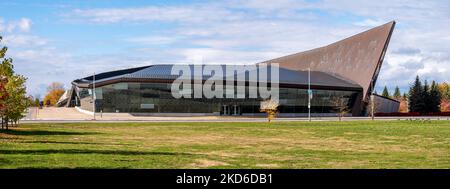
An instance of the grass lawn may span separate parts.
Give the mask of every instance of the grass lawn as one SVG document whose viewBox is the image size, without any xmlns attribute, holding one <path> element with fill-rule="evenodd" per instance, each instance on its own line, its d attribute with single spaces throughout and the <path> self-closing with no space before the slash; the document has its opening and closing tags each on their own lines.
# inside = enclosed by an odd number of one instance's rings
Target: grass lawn
<svg viewBox="0 0 450 189">
<path fill-rule="evenodd" d="M 63 123 L 24 124 L 9 131 L 0 131 L 0 168 L 450 168 L 450 121 L 440 121 L 422 122 L 416 121 L 350 121 L 346 122 L 276 122 L 271 124 L 263 123 Z"/>
</svg>

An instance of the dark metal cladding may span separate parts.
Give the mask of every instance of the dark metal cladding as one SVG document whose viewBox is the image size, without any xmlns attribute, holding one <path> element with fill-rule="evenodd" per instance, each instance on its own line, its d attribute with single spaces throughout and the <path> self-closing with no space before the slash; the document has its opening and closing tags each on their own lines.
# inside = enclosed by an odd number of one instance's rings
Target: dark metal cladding
<svg viewBox="0 0 450 189">
<path fill-rule="evenodd" d="M 171 72 L 173 65 L 152 65 L 134 72 L 118 74 L 109 74 L 109 77 L 103 77 L 100 79 L 96 79 L 96 86 L 99 87 L 120 82 L 154 82 L 171 83 L 180 76 L 177 74 L 172 74 Z M 356 90 L 362 89 L 359 85 L 351 81 L 342 78 L 338 78 L 323 72 L 313 71 L 311 75 L 311 85 L 315 87 L 323 87 Z M 283 68 L 280 68 L 279 73 L 280 77 L 278 81 L 281 85 L 285 84 L 291 86 L 308 86 L 308 73 L 304 71 L 295 71 Z M 239 72 L 233 74 L 238 78 L 249 78 L 248 74 L 257 74 L 259 68 L 249 70 L 245 73 L 245 66 L 241 65 L 235 65 L 235 69 Z M 92 88 L 92 76 L 90 76 L 79 80 L 74 81 L 73 84 L 79 87 L 86 88 Z M 225 65 L 221 65 L 225 77 L 231 73 L 226 73 Z M 194 65 L 184 65 L 190 67 L 191 74 L 194 74 Z M 210 75 L 202 75 L 202 80 L 206 80 L 210 78 Z M 244 74 L 246 76 L 238 77 L 236 76 Z M 271 79 L 270 75 L 268 75 L 269 82 Z M 98 75 L 104 74 L 102 73 Z"/>
<path fill-rule="evenodd" d="M 387 47 L 395 25 L 395 20 L 388 23 L 326 46 L 319 48 L 282 57 L 260 63 L 279 63 L 280 67 L 298 71 L 305 71 L 310 67 L 312 71 L 318 71 L 328 73 L 336 77 L 344 78 L 359 84 L 363 89 L 363 101 L 367 102 L 375 84 Z"/>
</svg>

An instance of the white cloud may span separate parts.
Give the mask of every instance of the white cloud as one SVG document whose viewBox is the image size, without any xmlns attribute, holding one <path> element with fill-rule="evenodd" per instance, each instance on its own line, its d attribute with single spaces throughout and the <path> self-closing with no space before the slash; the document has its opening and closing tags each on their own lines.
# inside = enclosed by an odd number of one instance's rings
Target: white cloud
<svg viewBox="0 0 450 189">
<path fill-rule="evenodd" d="M 98 23 L 106 23 L 129 22 L 153 22 L 157 21 L 166 22 L 200 22 L 222 20 L 232 20 L 238 18 L 229 11 L 211 6 L 172 6 L 162 7 L 148 6 L 150 7 L 128 8 L 108 8 L 86 9 L 76 9 L 72 12 L 66 15 L 66 17 L 73 18 L 74 16 L 80 19 L 85 19 L 91 22 Z"/>
<path fill-rule="evenodd" d="M 359 26 L 368 27 L 375 27 L 381 25 L 385 23 L 385 21 L 380 20 L 366 19 L 365 20 L 357 22 L 355 22 L 355 25 Z"/>
<path fill-rule="evenodd" d="M 2 32 L 5 30 L 4 26 L 5 28 L 4 23 L 4 22 L 3 18 L 0 17 L 0 32 Z"/>
<path fill-rule="evenodd" d="M 6 32 L 10 33 L 18 31 L 19 32 L 28 32 L 32 29 L 31 28 L 32 23 L 30 19 L 26 18 L 22 18 L 19 20 L 15 20 L 7 22 L 5 22 L 0 16 L 0 32 Z"/>
<path fill-rule="evenodd" d="M 203 63 L 210 64 L 243 64 L 254 63 L 261 59 L 268 59 L 272 57 L 280 56 L 280 54 L 271 51 L 267 52 L 261 51 L 243 51 L 223 50 L 208 48 L 192 48 L 188 49 L 180 50 L 178 52 L 183 55 L 186 62 L 190 63 L 194 63 L 195 60 L 201 59 Z"/>
<path fill-rule="evenodd" d="M 30 19 L 24 18 L 20 19 L 16 24 L 16 27 L 21 31 L 26 32 L 30 31 L 31 27 L 31 23 L 32 24 Z"/>
<path fill-rule="evenodd" d="M 47 44 L 47 40 L 43 38 L 37 37 L 39 36 L 29 35 L 14 34 L 10 35 L 5 35 L 3 41 L 4 42 L 6 46 L 14 47 L 18 47 L 22 46 L 22 47 L 26 46 L 30 47 L 31 46 L 40 46 L 45 45 Z"/>
<path fill-rule="evenodd" d="M 175 50 L 181 54 L 180 58 L 203 56 L 205 61 L 212 62 L 233 62 L 260 61 L 274 56 L 287 54 L 322 46 L 392 20 L 396 20 L 398 24 L 391 42 L 386 60 L 379 78 L 379 84 L 398 85 L 404 89 L 415 75 L 434 76 L 440 81 L 449 80 L 450 70 L 448 66 L 448 59 L 441 57 L 448 57 L 450 52 L 450 43 L 450 11 L 450 4 L 446 1 L 410 1 L 400 0 L 394 1 L 388 0 L 370 1 L 326 0 L 317 2 L 282 0 L 284 1 L 262 1 L 251 0 L 245 1 L 216 2 L 201 5 L 152 7 L 119 9 L 95 9 L 75 10 L 72 14 L 90 22 L 105 23 L 130 22 L 176 22 L 181 23 L 169 35 L 159 36 L 150 36 L 129 41 L 150 44 L 163 44 L 176 43 L 187 44 L 195 46 Z M 333 23 L 337 20 L 346 21 L 341 15 L 350 15 L 356 18 L 343 25 Z M 409 47 L 411 55 L 405 55 Z M 326 12 L 327 16 L 323 16 L 320 12 Z M 200 45 L 202 48 L 195 47 Z"/>
<path fill-rule="evenodd" d="M 136 43 L 150 45 L 162 45 L 169 44 L 175 42 L 177 37 L 159 36 L 145 36 L 143 37 L 135 37 L 127 39 L 126 41 Z"/>
<path fill-rule="evenodd" d="M 110 8 L 76 9 L 63 16 L 65 20 L 98 24 L 146 25 L 163 23 L 172 25 L 167 30 L 148 35 L 124 37 L 126 43 L 139 44 L 135 49 L 127 49 L 125 54 L 98 54 L 91 56 L 73 56 L 60 49 L 50 48 L 53 44 L 48 40 L 32 35 L 20 35 L 13 32 L 23 32 L 30 31 L 31 21 L 21 20 L 10 22 L 0 21 L 0 31 L 13 30 L 5 41 L 18 47 L 32 48 L 16 54 L 23 67 L 27 64 L 55 66 L 57 70 L 50 74 L 39 70 L 41 76 L 49 76 L 48 80 L 62 78 L 68 82 L 76 78 L 95 72 L 156 63 L 169 63 L 188 62 L 201 56 L 206 63 L 252 63 L 325 45 L 393 20 L 398 21 L 378 81 L 378 88 L 387 85 L 392 89 L 397 85 L 406 90 L 417 74 L 429 80 L 450 81 L 450 24 L 450 3 L 446 1 L 396 0 L 361 1 L 345 0 L 302 1 L 285 0 L 275 1 L 248 0 L 250 1 L 224 1 L 182 6 L 153 6 L 130 8 Z M 32 80 L 42 84 L 41 77 Z M 168 48 L 158 48 L 164 45 Z M 69 74 L 67 70 L 73 70 Z"/>
</svg>

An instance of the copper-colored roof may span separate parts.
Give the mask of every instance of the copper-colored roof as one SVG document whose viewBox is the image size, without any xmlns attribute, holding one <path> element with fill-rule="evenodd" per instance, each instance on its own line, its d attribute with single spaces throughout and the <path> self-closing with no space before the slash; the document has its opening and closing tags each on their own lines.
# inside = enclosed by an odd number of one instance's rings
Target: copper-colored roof
<svg viewBox="0 0 450 189">
<path fill-rule="evenodd" d="M 311 50 L 290 55 L 263 62 L 261 63 L 279 63 L 281 67 L 288 69 L 300 71 L 301 70 L 306 70 L 310 67 L 312 71 L 326 72 L 332 75 L 350 80 L 360 85 L 363 89 L 364 94 L 363 98 L 366 102 L 373 88 L 376 80 L 393 30 L 395 25 L 395 20 L 386 24 L 374 28 L 337 42 L 329 45 Z"/>
</svg>

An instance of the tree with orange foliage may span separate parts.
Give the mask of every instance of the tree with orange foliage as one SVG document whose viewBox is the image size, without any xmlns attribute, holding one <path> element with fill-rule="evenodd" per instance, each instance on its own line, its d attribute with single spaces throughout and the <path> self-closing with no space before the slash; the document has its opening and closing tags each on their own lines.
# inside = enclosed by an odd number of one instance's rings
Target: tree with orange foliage
<svg viewBox="0 0 450 189">
<path fill-rule="evenodd" d="M 442 96 L 442 99 L 445 100 L 450 100 L 450 83 L 444 82 L 439 84 L 438 83 L 438 88 Z"/>
<path fill-rule="evenodd" d="M 444 98 L 441 102 L 441 112 L 450 112 L 450 100 L 446 99 L 448 100 L 444 100 Z"/>
<path fill-rule="evenodd" d="M 50 106 L 55 106 L 58 101 L 64 93 L 65 91 L 63 86 L 64 85 L 58 82 L 52 82 L 47 88 L 48 93 L 44 98 L 44 104 Z"/>
<path fill-rule="evenodd" d="M 444 82 L 439 84 L 438 83 L 438 87 L 440 92 L 442 96 L 441 107 L 441 111 L 444 112 L 450 112 L 450 83 Z"/>
<path fill-rule="evenodd" d="M 403 95 L 404 96 L 401 96 L 398 100 L 400 101 L 399 112 L 406 113 L 408 112 L 408 105 L 407 100 L 408 98 L 405 92 Z"/>
</svg>

